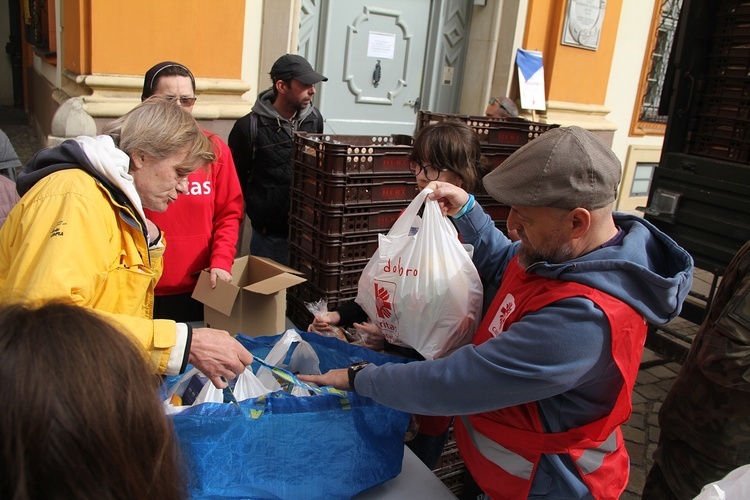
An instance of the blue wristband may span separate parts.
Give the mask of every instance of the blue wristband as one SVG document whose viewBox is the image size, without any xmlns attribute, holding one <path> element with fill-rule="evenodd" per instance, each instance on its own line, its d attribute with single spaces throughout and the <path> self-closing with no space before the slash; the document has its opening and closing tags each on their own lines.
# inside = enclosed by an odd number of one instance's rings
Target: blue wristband
<svg viewBox="0 0 750 500">
<path fill-rule="evenodd" d="M 470 193 L 467 201 L 455 215 L 451 216 L 454 219 L 458 219 L 460 218 L 470 211 L 471 211 L 474 206 L 475 202 L 475 197 Z"/>
</svg>

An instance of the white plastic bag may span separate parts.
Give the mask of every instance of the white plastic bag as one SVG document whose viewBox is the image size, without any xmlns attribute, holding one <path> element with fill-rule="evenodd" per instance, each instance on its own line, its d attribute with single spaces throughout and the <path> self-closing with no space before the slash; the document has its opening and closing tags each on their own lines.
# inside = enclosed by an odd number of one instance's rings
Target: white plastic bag
<svg viewBox="0 0 750 500">
<path fill-rule="evenodd" d="M 287 370 L 293 373 L 320 374 L 319 359 L 311 345 L 306 341 L 294 330 L 290 329 L 280 338 L 269 352 L 265 360 L 269 364 Z M 236 401 L 242 401 L 278 391 L 283 389 L 275 376 L 270 370 L 262 366 L 258 369 L 257 376 L 249 365 L 230 385 L 234 385 L 232 392 Z M 204 376 L 197 368 L 194 367 L 181 376 L 180 380 L 170 388 L 163 403 L 167 415 L 178 413 L 190 406 L 176 406 L 171 402 L 174 395 L 182 396 L 195 375 Z M 200 391 L 196 396 L 192 406 L 204 403 L 225 403 L 224 391 L 215 387 L 210 380 L 206 380 Z M 291 394 L 297 396 L 310 396 L 308 389 L 295 385 L 291 390 Z M 293 348 L 296 343 L 288 364 L 285 363 L 288 351 Z"/>
<path fill-rule="evenodd" d="M 432 190 L 424 189 L 411 203 L 401 215 L 387 235 L 379 235 L 379 247 L 364 269 L 360 278 L 356 300 L 391 343 L 410 346 L 427 359 L 442 357 L 470 341 L 480 321 L 483 289 L 479 275 L 467 251 L 459 241 L 456 229 L 442 214 L 437 202 L 426 198 Z M 409 234 L 423 203 L 425 208 L 419 230 L 414 234 Z"/>
<path fill-rule="evenodd" d="M 193 404 L 209 403 L 223 403 L 224 399 L 223 390 L 218 388 L 214 385 L 212 381 L 208 380 L 203 386 L 200 392 L 196 398 Z"/>
<path fill-rule="evenodd" d="M 277 342 L 265 358 L 267 364 L 283 368 L 293 373 L 320 374 L 319 359 L 312 347 L 293 329 L 288 329 Z M 259 381 L 266 387 L 274 387 L 274 390 L 281 390 L 280 385 L 271 371 L 264 367 L 260 367 L 257 372 Z M 296 386 L 292 388 L 292 395 L 303 396 L 309 396 L 305 389 Z M 283 363 L 292 344 L 297 344 L 288 364 Z"/>
<path fill-rule="evenodd" d="M 699 494 L 694 500 L 744 500 L 750 498 L 750 465 L 745 465 L 736 469 L 720 480 L 704 486 Z"/>
<path fill-rule="evenodd" d="M 256 398 L 273 391 L 264 386 L 253 372 L 251 367 L 248 366 L 243 373 L 238 376 L 235 385 L 233 392 L 237 401 L 243 401 L 247 399 Z"/>
<path fill-rule="evenodd" d="M 166 398 L 163 402 L 165 409 L 167 415 L 178 413 L 188 407 L 188 405 L 182 406 L 175 406 L 172 402 L 172 396 L 177 395 L 182 397 L 187 388 L 194 376 L 199 376 L 204 377 L 202 373 L 195 366 L 183 374 L 179 382 L 172 387 L 166 394 Z M 223 391 L 215 387 L 211 381 L 207 379 L 192 404 L 197 404 L 209 402 L 218 403 L 223 403 Z"/>
</svg>

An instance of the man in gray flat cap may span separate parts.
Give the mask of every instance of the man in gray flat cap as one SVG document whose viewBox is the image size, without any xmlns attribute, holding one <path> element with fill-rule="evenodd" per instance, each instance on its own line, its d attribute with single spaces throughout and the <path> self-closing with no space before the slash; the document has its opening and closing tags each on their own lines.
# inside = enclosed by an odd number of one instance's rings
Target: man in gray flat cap
<svg viewBox="0 0 750 500">
<path fill-rule="evenodd" d="M 486 191 L 497 201 L 511 206 L 506 226 L 517 231 L 520 241 L 512 242 L 501 233 L 473 197 L 456 186 L 433 181 L 429 187 L 461 233 L 463 242 L 474 246 L 474 261 L 481 275 L 500 284 L 471 344 L 442 359 L 386 366 L 359 365 L 304 379 L 351 390 L 389 406 L 413 413 L 455 415 L 454 430 L 461 455 L 477 485 L 492 499 L 545 498 L 618 498 L 628 483 L 629 461 L 619 426 L 628 420 L 631 410 L 631 394 L 640 362 L 648 322 L 663 324 L 676 317 L 692 283 L 693 262 L 690 255 L 664 234 L 640 217 L 612 212 L 621 173 L 620 163 L 607 145 L 595 135 L 577 126 L 552 129 L 518 150 L 482 180 Z"/>
</svg>

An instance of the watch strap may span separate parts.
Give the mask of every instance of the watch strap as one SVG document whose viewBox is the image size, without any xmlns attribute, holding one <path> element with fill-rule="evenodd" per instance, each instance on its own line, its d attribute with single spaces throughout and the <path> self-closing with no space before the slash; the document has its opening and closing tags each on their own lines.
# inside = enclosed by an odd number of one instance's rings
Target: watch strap
<svg viewBox="0 0 750 500">
<path fill-rule="evenodd" d="M 356 392 L 354 383 L 357 373 L 370 363 L 366 361 L 360 361 L 362 362 L 355 363 L 349 366 L 347 371 L 349 384 L 352 391 Z"/>
</svg>

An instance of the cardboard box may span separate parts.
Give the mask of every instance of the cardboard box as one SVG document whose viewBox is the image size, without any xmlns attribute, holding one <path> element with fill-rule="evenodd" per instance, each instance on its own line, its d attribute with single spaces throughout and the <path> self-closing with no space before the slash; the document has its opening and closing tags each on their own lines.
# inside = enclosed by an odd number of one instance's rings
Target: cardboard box
<svg viewBox="0 0 750 500">
<path fill-rule="evenodd" d="M 235 259 L 232 270 L 233 284 L 218 280 L 216 288 L 212 289 L 210 283 L 210 274 L 206 271 L 202 271 L 192 297 L 204 304 L 204 321 L 208 327 L 226 330 L 233 335 L 240 333 L 251 336 L 273 335 L 285 332 L 286 300 L 286 289 L 307 280 L 297 271 L 267 258 L 252 256 L 245 256 Z"/>
</svg>

